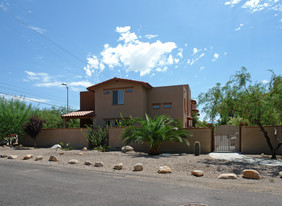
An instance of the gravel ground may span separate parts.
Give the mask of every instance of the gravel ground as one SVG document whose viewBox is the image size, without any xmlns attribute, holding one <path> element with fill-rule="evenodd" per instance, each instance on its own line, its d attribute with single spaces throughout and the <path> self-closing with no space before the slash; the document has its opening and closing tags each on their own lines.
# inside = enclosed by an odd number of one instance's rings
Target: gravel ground
<svg viewBox="0 0 282 206">
<path fill-rule="evenodd" d="M 107 152 L 91 151 L 93 150 L 83 151 L 82 155 L 80 150 L 74 150 L 66 151 L 59 149 L 42 148 L 38 149 L 34 149 L 30 147 L 13 148 L 7 147 L 0 147 L 0 154 L 13 155 L 18 155 L 17 160 L 6 160 L 9 161 L 24 161 L 30 163 L 38 164 L 59 165 L 67 167 L 73 167 L 91 170 L 125 173 L 134 173 L 140 175 L 163 176 L 157 173 L 158 168 L 165 165 L 170 167 L 173 172 L 167 175 L 179 177 L 191 176 L 191 171 L 196 169 L 204 171 L 204 176 L 200 178 L 216 178 L 223 173 L 235 173 L 238 177 L 238 181 L 247 181 L 241 177 L 242 169 L 257 169 L 261 175 L 261 180 L 274 181 L 272 180 L 282 181 L 279 177 L 279 172 L 282 171 L 282 166 L 269 166 L 221 160 L 214 159 L 206 155 L 195 156 L 192 154 L 170 154 L 170 156 L 158 155 L 160 156 L 149 156 L 144 153 L 134 152 L 124 153 L 115 151 Z M 98 162 L 103 162 L 105 166 L 99 168 L 85 165 L 85 161 Z M 137 163 L 143 163 L 145 170 L 137 172 L 133 171 L 133 166 Z M 113 170 L 113 166 L 118 163 L 123 163 L 123 169 L 119 171 Z M 57 162 L 52 162 L 48 161 L 51 155 L 55 155 L 59 161 Z M 79 161 L 78 164 L 73 165 L 67 164 L 70 159 L 75 159 Z M 27 160 L 23 160 L 23 157 L 28 154 L 32 154 L 34 158 Z M 35 161 L 36 155 L 42 155 L 44 160 Z M 60 154 L 62 152 L 65 154 Z"/>
</svg>

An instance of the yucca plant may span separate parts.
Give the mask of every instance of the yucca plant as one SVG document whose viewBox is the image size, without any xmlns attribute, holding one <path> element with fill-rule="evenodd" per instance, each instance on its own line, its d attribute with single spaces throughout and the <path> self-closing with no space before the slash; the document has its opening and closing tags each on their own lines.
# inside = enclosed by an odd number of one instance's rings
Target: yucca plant
<svg viewBox="0 0 282 206">
<path fill-rule="evenodd" d="M 192 135 L 186 130 L 182 129 L 179 121 L 175 120 L 168 116 L 164 115 L 157 116 L 153 119 L 146 114 L 145 115 L 145 120 L 139 120 L 138 122 L 141 126 L 130 126 L 125 128 L 122 133 L 121 138 L 125 141 L 125 145 L 132 143 L 143 143 L 148 145 L 149 149 L 148 154 L 151 155 L 159 155 L 159 150 L 160 144 L 168 142 L 179 142 L 184 144 L 189 145 L 187 138 Z"/>
</svg>

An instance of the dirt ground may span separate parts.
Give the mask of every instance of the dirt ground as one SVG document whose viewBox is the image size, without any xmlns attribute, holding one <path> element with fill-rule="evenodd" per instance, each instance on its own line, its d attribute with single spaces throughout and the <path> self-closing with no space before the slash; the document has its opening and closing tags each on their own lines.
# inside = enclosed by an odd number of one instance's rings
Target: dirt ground
<svg viewBox="0 0 282 206">
<path fill-rule="evenodd" d="M 236 187 L 247 189 L 263 191 L 282 195 L 282 178 L 279 177 L 279 172 L 282 171 L 282 166 L 268 166 L 243 163 L 214 159 L 207 155 L 194 156 L 193 154 L 174 154 L 154 156 L 150 156 L 144 153 L 134 152 L 124 153 L 115 151 L 105 152 L 94 151 L 92 150 L 84 151 L 80 154 L 82 151 L 78 150 L 71 150 L 67 151 L 60 149 L 43 148 L 37 149 L 29 147 L 17 147 L 13 148 L 7 147 L 0 147 L 0 154 L 13 155 L 18 155 L 17 159 L 12 160 L 5 158 L 0 158 L 6 161 L 19 161 L 34 164 L 43 164 L 51 166 L 57 166 L 69 169 L 73 168 L 88 171 L 93 171 L 111 173 L 117 173 L 131 176 L 132 175 L 145 178 L 157 181 L 178 181 L 180 185 L 188 181 L 198 186 L 221 187 L 225 189 L 228 189 Z M 256 169 L 260 174 L 262 179 L 258 180 L 243 179 L 241 174 L 244 169 Z M 233 180 L 220 180 L 216 178 L 222 173 L 235 173 L 239 179 Z M 157 173 L 159 167 L 165 165 L 172 168 L 172 173 L 163 175 Z M 204 171 L 204 177 L 195 177 L 191 175 L 191 171 L 198 169 Z M 89 166 L 85 165 L 85 161 L 98 162 L 103 162 L 104 166 L 100 167 Z M 145 166 L 143 171 L 133 171 L 133 168 L 136 163 L 141 163 Z M 113 166 L 119 163 L 123 163 L 123 169 L 118 171 L 113 169 Z M 52 155 L 56 156 L 59 162 L 50 162 L 48 158 Z M 34 158 L 27 160 L 23 160 L 23 157 L 28 154 L 32 154 Z M 74 159 L 78 160 L 78 164 L 67 164 L 70 159 Z M 43 160 L 35 161 L 36 156 L 41 155 L 43 156 Z M 268 156 L 264 156 L 264 158 L 269 158 Z M 261 156 L 253 156 L 257 157 Z"/>
</svg>

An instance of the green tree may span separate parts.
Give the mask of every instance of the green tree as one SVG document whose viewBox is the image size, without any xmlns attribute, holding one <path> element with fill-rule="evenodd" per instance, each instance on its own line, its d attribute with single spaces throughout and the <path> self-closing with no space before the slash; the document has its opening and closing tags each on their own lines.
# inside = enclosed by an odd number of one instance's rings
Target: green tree
<svg viewBox="0 0 282 206">
<path fill-rule="evenodd" d="M 33 116 L 29 118 L 29 122 L 28 122 L 24 124 L 23 125 L 24 132 L 31 137 L 34 141 L 34 148 L 38 147 L 37 146 L 37 144 L 36 139 L 40 132 L 43 127 L 43 125 L 45 121 L 34 116 Z"/>
<path fill-rule="evenodd" d="M 124 129 L 121 136 L 122 139 L 125 140 L 125 144 L 136 143 L 144 143 L 148 145 L 149 149 L 148 154 L 151 155 L 159 155 L 159 148 L 160 144 L 168 142 L 180 142 L 189 145 L 189 141 L 185 138 L 192 135 L 186 130 L 182 129 L 181 124 L 177 121 L 165 115 L 156 116 L 153 120 L 146 114 L 145 120 L 139 120 L 138 122 L 141 126 L 129 126 Z"/>
<path fill-rule="evenodd" d="M 198 97 L 198 101 L 199 105 L 204 104 L 205 104 L 203 108 L 202 111 L 203 112 L 206 114 L 205 119 L 209 118 L 213 123 L 215 121 L 217 116 L 220 115 L 219 112 L 220 106 L 222 102 L 223 99 L 222 88 L 220 83 L 217 83 L 216 86 L 213 87 L 208 90 L 208 92 L 204 93 L 200 93 L 200 95 Z M 209 104 L 207 104 L 205 103 L 209 102 Z"/>
<path fill-rule="evenodd" d="M 67 113 L 66 109 L 65 107 L 61 107 L 57 108 L 53 107 L 51 109 L 47 108 L 40 110 L 39 117 L 44 119 L 45 121 L 44 128 L 63 128 L 63 121 L 61 117 L 62 115 Z M 67 127 L 70 128 L 78 128 L 80 127 L 80 123 L 78 119 L 72 119 L 67 122 Z M 69 111 L 72 112 L 72 110 Z"/>
<path fill-rule="evenodd" d="M 38 110 L 33 108 L 30 103 L 28 106 L 25 102 L 24 102 L 17 99 L 5 99 L 4 97 L 0 97 L 0 140 L 7 136 L 12 134 L 16 134 L 20 135 L 23 134 L 23 126 L 22 128 L 23 123 L 27 122 L 29 118 L 33 115 L 37 114 Z"/>
<path fill-rule="evenodd" d="M 207 112 L 206 114 L 208 118 L 212 119 L 216 116 L 227 118 L 241 118 L 248 121 L 252 125 L 257 125 L 263 133 L 267 144 L 272 154 L 272 158 L 275 159 L 277 151 L 282 144 L 277 137 L 277 130 L 274 134 L 276 141 L 275 145 L 270 141 L 270 137 L 265 128 L 266 125 L 281 125 L 282 117 L 282 79 L 281 75 L 276 75 L 272 70 L 272 76 L 268 84 L 258 83 L 252 83 L 250 74 L 249 74 L 244 66 L 240 71 L 236 72 L 221 90 L 221 94 L 222 98 L 220 103 L 210 102 L 208 98 L 202 98 L 201 104 L 205 104 L 204 108 L 212 108 L 215 106 L 219 109 L 213 113 Z M 208 91 L 209 94 L 201 94 L 201 97 L 210 96 L 214 94 Z"/>
</svg>

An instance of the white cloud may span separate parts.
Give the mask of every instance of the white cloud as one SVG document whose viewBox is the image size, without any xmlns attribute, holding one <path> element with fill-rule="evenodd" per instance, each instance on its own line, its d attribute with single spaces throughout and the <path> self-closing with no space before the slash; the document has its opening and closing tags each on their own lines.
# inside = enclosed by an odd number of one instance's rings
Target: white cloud
<svg viewBox="0 0 282 206">
<path fill-rule="evenodd" d="M 196 48 L 193 48 L 193 55 L 194 55 L 200 51 Z"/>
<path fill-rule="evenodd" d="M 240 24 L 238 28 L 235 29 L 235 31 L 237 31 L 241 30 L 241 29 L 244 25 L 245 24 Z"/>
<path fill-rule="evenodd" d="M 241 0 L 233 0 L 225 2 L 225 5 L 230 5 L 232 7 L 237 4 L 240 3 Z"/>
<path fill-rule="evenodd" d="M 158 40 L 152 43 L 143 41 L 140 40 L 135 33 L 130 31 L 131 27 L 127 26 L 125 27 L 117 27 L 116 30 L 120 35 L 119 40 L 118 38 L 119 43 L 115 46 L 110 46 L 109 44 L 105 44 L 103 49 L 100 53 L 100 59 L 96 56 L 90 57 L 87 58 L 88 64 L 83 68 L 85 71 L 87 76 L 91 77 L 91 76 L 95 69 L 101 71 L 105 69 L 107 65 L 110 69 L 114 69 L 114 67 L 123 67 L 127 73 L 132 71 L 140 73 L 141 76 L 146 75 L 155 70 L 167 70 L 166 66 L 174 64 L 180 61 L 172 55 L 172 51 L 177 48 L 176 43 L 172 42 L 162 42 Z M 147 38 L 154 38 L 158 35 L 150 35 L 152 34 L 144 36 Z M 178 55 L 181 58 L 183 50 L 180 47 Z"/>
<path fill-rule="evenodd" d="M 224 52 L 225 57 L 228 53 L 226 52 Z"/>
<path fill-rule="evenodd" d="M 183 50 L 184 49 L 180 48 L 177 50 L 179 51 L 177 55 L 178 56 L 181 58 L 183 58 L 183 52 L 182 54 Z"/>
<path fill-rule="evenodd" d="M 215 61 L 219 58 L 219 54 L 218 53 L 214 53 L 212 61 Z"/>
<path fill-rule="evenodd" d="M 98 56 L 93 55 L 92 56 L 88 56 L 87 59 L 88 65 L 87 63 L 86 67 L 82 68 L 85 70 L 87 76 L 91 77 L 93 72 L 94 72 L 94 69 L 98 69 L 100 65 L 100 69 L 103 70 L 104 68 L 99 62 L 98 58 L 96 57 Z"/>
<path fill-rule="evenodd" d="M 124 33 L 129 31 L 131 27 L 130 26 L 127 26 L 123 27 L 116 27 L 116 32 L 120 33 Z"/>
<path fill-rule="evenodd" d="M 150 39 L 158 37 L 158 35 L 155 35 L 149 34 L 144 36 L 149 39 Z"/>
<path fill-rule="evenodd" d="M 241 4 L 242 6 L 242 8 L 247 9 L 252 13 L 256 12 L 261 11 L 267 8 L 268 9 L 276 11 L 282 11 L 282 4 L 278 1 L 280 0 L 248 0 Z M 225 5 L 232 7 L 233 7 L 241 2 L 241 0 L 230 0 L 225 2 Z"/>
<path fill-rule="evenodd" d="M 0 2 L 0 9 L 4 10 L 2 11 L 7 11 L 8 9 L 9 3 L 7 2 Z"/>
<path fill-rule="evenodd" d="M 41 34 L 45 33 L 46 31 L 47 30 L 42 28 L 31 26 L 32 25 L 28 26 L 28 28 Z"/>
<path fill-rule="evenodd" d="M 191 65 L 191 66 L 200 59 L 205 56 L 205 53 L 201 53 L 200 55 L 195 58 L 192 57 L 191 59 L 188 59 L 187 63 Z"/>
<path fill-rule="evenodd" d="M 219 58 L 219 54 L 218 53 L 214 53 L 214 58 L 217 59 Z"/>
<path fill-rule="evenodd" d="M 29 71 L 25 71 L 25 72 L 27 75 L 26 79 L 23 80 L 26 81 L 35 81 L 35 82 L 34 86 L 39 87 L 65 87 L 61 84 L 66 80 L 61 81 L 57 80 L 60 76 L 50 76 L 49 74 L 45 73 L 37 73 Z M 80 91 L 84 88 L 92 85 L 92 83 L 87 80 L 83 80 L 79 81 L 71 81 L 67 82 L 67 85 L 74 91 Z M 94 62 L 92 58 L 89 62 L 95 65 L 96 65 L 95 60 Z M 74 78 L 81 78 L 81 76 L 74 76 Z"/>
<path fill-rule="evenodd" d="M 205 67 L 201 66 L 200 69 L 201 71 L 205 69 Z"/>
<path fill-rule="evenodd" d="M 50 76 L 46 73 L 36 73 L 29 71 L 25 71 L 25 72 L 28 76 L 27 75 L 28 80 L 39 80 L 45 82 L 51 81 L 50 80 Z"/>
<path fill-rule="evenodd" d="M 262 83 L 265 84 L 269 83 L 269 81 L 267 80 L 263 80 Z"/>
<path fill-rule="evenodd" d="M 40 87 L 62 87 L 62 82 L 54 81 L 56 82 L 50 82 L 36 83 L 35 86 Z"/>
</svg>

